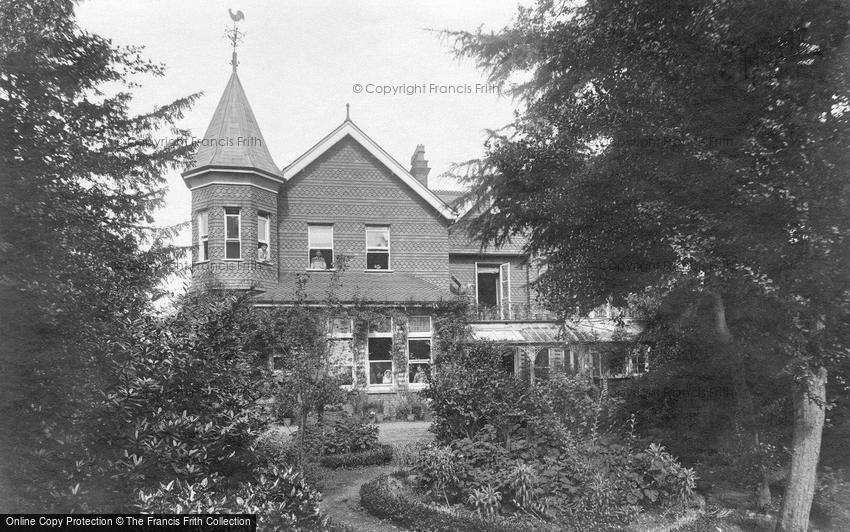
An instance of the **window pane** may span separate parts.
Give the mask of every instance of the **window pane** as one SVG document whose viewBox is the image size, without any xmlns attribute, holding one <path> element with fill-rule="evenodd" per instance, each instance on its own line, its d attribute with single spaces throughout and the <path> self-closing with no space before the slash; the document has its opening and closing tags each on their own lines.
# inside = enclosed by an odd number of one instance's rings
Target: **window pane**
<svg viewBox="0 0 850 532">
<path fill-rule="evenodd" d="M 369 333 L 387 333 L 391 332 L 391 318 L 385 318 L 387 319 L 377 322 L 371 322 L 369 325 Z"/>
<path fill-rule="evenodd" d="M 267 242 L 268 240 L 268 218 L 264 216 L 260 216 L 258 219 L 258 241 Z"/>
<path fill-rule="evenodd" d="M 366 228 L 367 248 L 371 249 L 375 248 L 382 249 L 388 249 L 389 245 L 389 229 L 385 227 L 381 228 Z"/>
<path fill-rule="evenodd" d="M 308 228 L 308 248 L 333 248 L 333 226 L 329 225 L 310 225 Z"/>
<path fill-rule="evenodd" d="M 241 258 L 240 248 L 240 244 L 237 240 L 237 242 L 226 242 L 226 251 L 225 258 L 232 259 L 237 259 Z"/>
<path fill-rule="evenodd" d="M 430 340 L 409 340 L 409 360 L 430 360 L 431 347 Z"/>
<path fill-rule="evenodd" d="M 368 357 L 370 362 L 375 361 L 392 361 L 392 356 L 391 350 L 392 344 L 392 338 L 368 338 Z"/>
<path fill-rule="evenodd" d="M 427 376 L 430 370 L 430 364 L 426 363 L 409 363 L 408 383 L 424 384 L 427 383 Z"/>
<path fill-rule="evenodd" d="M 198 231 L 200 236 L 203 237 L 208 235 L 208 212 L 202 212 L 198 214 Z"/>
<path fill-rule="evenodd" d="M 209 259 L 209 250 L 208 248 L 209 244 L 206 240 L 201 243 L 200 254 L 200 260 L 204 261 Z"/>
<path fill-rule="evenodd" d="M 231 239 L 237 239 L 240 237 L 239 230 L 239 216 L 227 215 L 226 218 L 226 238 Z"/>
<path fill-rule="evenodd" d="M 352 327 L 351 320 L 347 318 L 336 318 L 332 320 L 331 329 L 332 334 L 337 335 L 352 335 Z"/>
<path fill-rule="evenodd" d="M 331 249 L 310 249 L 309 252 L 310 259 L 309 266 L 310 269 L 322 269 L 320 270 L 331 269 L 333 266 L 333 253 Z"/>
<path fill-rule="evenodd" d="M 369 364 L 369 384 L 392 384 L 393 380 L 392 375 L 392 362 L 377 362 Z"/>
<path fill-rule="evenodd" d="M 414 333 L 429 333 L 431 330 L 431 324 L 430 317 L 426 316 L 413 316 L 409 318 L 409 332 Z"/>
<path fill-rule="evenodd" d="M 389 261 L 389 254 L 386 252 L 367 252 L 367 269 L 374 270 L 384 270 L 388 269 Z"/>
</svg>

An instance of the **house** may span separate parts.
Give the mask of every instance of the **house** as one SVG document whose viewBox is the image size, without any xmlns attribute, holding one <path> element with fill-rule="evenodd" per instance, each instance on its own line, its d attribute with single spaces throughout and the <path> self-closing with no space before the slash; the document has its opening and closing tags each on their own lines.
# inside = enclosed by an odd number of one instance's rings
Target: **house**
<svg viewBox="0 0 850 532">
<path fill-rule="evenodd" d="M 538 305 L 532 285 L 539 273 L 534 261 L 522 250 L 522 241 L 487 250 L 467 236 L 457 223 L 461 213 L 453 204 L 459 193 L 432 189 L 423 145 L 415 146 L 409 166 L 399 163 L 348 117 L 290 165 L 280 169 L 270 154 L 235 67 L 190 167 L 182 175 L 191 193 L 193 282 L 199 286 L 209 278 L 230 289 L 253 289 L 256 306 L 292 304 L 296 298 L 296 282 L 300 274 L 310 274 L 302 293 L 307 302 L 322 302 L 335 263 L 346 256 L 346 266 L 337 296 L 343 303 L 363 302 L 392 313 L 393 319 L 382 325 L 359 324 L 342 318 L 329 325 L 335 370 L 351 375 L 350 383 L 365 387 L 369 394 L 390 394 L 424 387 L 421 376 L 434 359 L 435 308 L 460 293 L 466 294 L 474 308 L 473 338 L 480 340 L 497 340 L 505 346 L 504 365 L 513 372 L 538 380 L 554 368 L 583 368 L 591 358 L 589 346 L 598 342 L 593 336 L 561 322 Z M 354 342 L 360 326 L 366 341 Z"/>
</svg>

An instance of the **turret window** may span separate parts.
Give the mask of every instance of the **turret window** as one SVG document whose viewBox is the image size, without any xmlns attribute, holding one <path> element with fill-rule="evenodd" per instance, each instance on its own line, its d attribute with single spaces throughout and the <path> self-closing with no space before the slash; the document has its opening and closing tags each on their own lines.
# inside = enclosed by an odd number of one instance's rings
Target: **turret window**
<svg viewBox="0 0 850 532">
<path fill-rule="evenodd" d="M 197 214 L 198 242 L 198 253 L 197 262 L 209 261 L 208 221 L 208 211 L 202 211 Z"/>
<path fill-rule="evenodd" d="M 269 220 L 269 215 L 264 213 L 259 213 L 257 220 L 257 238 L 258 242 L 257 259 L 260 262 L 269 262 L 271 254 L 269 234 L 270 223 Z"/>
<path fill-rule="evenodd" d="M 239 208 L 227 207 L 225 210 L 225 259 L 232 260 L 237 260 L 241 259 L 241 216 Z"/>
</svg>

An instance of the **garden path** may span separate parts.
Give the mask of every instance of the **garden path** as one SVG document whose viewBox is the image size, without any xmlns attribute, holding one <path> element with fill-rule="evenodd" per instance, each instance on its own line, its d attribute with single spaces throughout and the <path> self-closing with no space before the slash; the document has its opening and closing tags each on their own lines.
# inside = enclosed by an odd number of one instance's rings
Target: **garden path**
<svg viewBox="0 0 850 532">
<path fill-rule="evenodd" d="M 323 490 L 322 510 L 333 518 L 336 522 L 348 525 L 359 532 L 396 532 L 406 530 L 371 515 L 360 506 L 359 490 L 362 484 L 380 475 L 388 473 L 395 469 L 395 465 L 382 465 L 350 469 L 324 470 L 322 478 Z M 431 440 L 434 436 L 427 430 L 431 422 L 418 421 L 414 422 L 393 422 L 379 424 L 379 442 L 394 445 L 421 440 Z"/>
</svg>

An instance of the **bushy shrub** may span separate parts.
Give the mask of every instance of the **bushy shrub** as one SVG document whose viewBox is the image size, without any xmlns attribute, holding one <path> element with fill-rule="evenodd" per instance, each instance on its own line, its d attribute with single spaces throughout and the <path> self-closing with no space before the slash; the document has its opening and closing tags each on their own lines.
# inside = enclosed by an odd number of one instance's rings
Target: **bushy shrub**
<svg viewBox="0 0 850 532">
<path fill-rule="evenodd" d="M 304 431 L 306 435 L 302 434 L 300 430 L 295 432 L 293 436 L 293 442 L 295 446 L 300 445 L 300 439 L 304 438 L 304 448 L 308 453 L 324 455 L 332 455 L 347 454 L 371 450 L 378 446 L 378 429 L 376 425 L 364 422 L 356 418 L 346 417 L 324 423 L 307 425 Z"/>
<path fill-rule="evenodd" d="M 362 485 L 360 491 L 361 505 L 372 515 L 389 520 L 410 530 L 436 532 L 455 532 L 459 530 L 473 532 L 526 532 L 556 530 L 556 528 L 542 521 L 525 522 L 496 516 L 487 516 L 459 511 L 441 510 L 423 503 L 405 494 L 402 490 L 398 480 L 388 475 L 382 475 Z"/>
<path fill-rule="evenodd" d="M 322 517 L 319 511 L 320 494 L 307 485 L 300 473 L 291 468 L 281 469 L 272 466 L 259 472 L 249 481 L 231 487 L 224 478 L 216 474 L 205 477 L 195 482 L 175 480 L 161 484 L 157 489 L 139 492 L 137 507 L 141 513 L 249 513 L 258 515 L 258 530 L 297 530 L 302 527 L 308 529 L 322 524 Z"/>
<path fill-rule="evenodd" d="M 844 478 L 840 472 L 826 466 L 819 477 L 813 501 L 813 511 L 823 515 L 832 530 L 850 530 L 850 483 Z"/>
<path fill-rule="evenodd" d="M 362 467 L 372 465 L 382 465 L 392 461 L 393 455 L 393 449 L 391 445 L 383 444 L 377 447 L 361 452 L 332 455 L 327 455 L 320 458 L 319 462 L 322 466 L 333 469 L 338 468 L 345 468 Z"/>
</svg>

